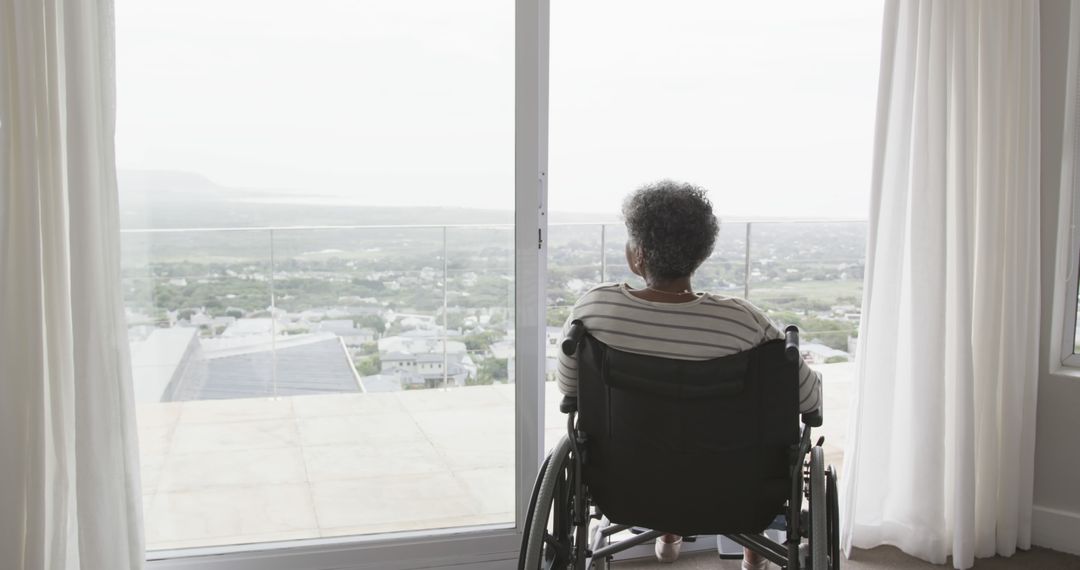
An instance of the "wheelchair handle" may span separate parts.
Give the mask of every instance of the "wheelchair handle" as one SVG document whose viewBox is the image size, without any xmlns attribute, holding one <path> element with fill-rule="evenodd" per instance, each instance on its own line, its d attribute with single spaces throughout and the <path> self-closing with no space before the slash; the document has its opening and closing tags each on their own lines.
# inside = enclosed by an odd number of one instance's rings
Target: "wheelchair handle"
<svg viewBox="0 0 1080 570">
<path fill-rule="evenodd" d="M 571 326 L 561 344 L 561 349 L 566 356 L 574 356 L 578 346 L 583 338 L 586 331 L 585 327 L 581 320 L 576 319 L 571 322 Z"/>
<path fill-rule="evenodd" d="M 785 354 L 789 361 L 793 362 L 797 362 L 800 357 L 800 349 L 799 330 L 797 326 L 793 325 L 789 325 L 785 330 Z"/>
</svg>

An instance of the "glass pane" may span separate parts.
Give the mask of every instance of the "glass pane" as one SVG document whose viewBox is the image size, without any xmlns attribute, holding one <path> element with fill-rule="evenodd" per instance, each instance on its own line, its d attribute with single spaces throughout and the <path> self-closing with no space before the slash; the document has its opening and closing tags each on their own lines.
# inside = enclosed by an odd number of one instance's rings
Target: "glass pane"
<svg viewBox="0 0 1080 570">
<path fill-rule="evenodd" d="M 827 461 L 836 466 L 842 465 L 846 434 L 848 394 L 854 374 L 854 360 L 857 356 L 859 324 L 861 315 L 867 224 L 863 222 L 755 223 L 751 230 L 749 299 L 781 327 L 794 324 L 800 327 L 800 346 L 804 360 L 822 374 L 825 424 L 817 431 L 826 438 L 825 449 Z"/>
<path fill-rule="evenodd" d="M 695 274 L 694 279 L 695 286 L 701 289 L 730 296 L 743 297 L 746 289 L 746 229 L 748 224 L 744 222 L 728 222 L 722 221 L 712 256 Z"/>
<path fill-rule="evenodd" d="M 124 282 L 140 432 L 146 533 L 149 551 L 510 523 L 514 520 L 514 130 L 514 3 L 486 0 L 352 3 L 326 0 L 303 4 L 261 1 L 157 3 L 117 2 L 118 116 L 117 148 L 122 216 Z"/>
<path fill-rule="evenodd" d="M 849 361 L 854 353 L 861 309 L 866 233 L 866 222 L 846 222 L 832 223 L 811 222 L 807 223 L 752 223 L 750 257 L 750 300 L 781 326 L 793 324 L 800 326 L 803 352 L 812 365 Z"/>
<path fill-rule="evenodd" d="M 617 221 L 624 196 L 640 186 L 666 178 L 706 187 L 722 225 L 713 254 L 694 274 L 694 289 L 750 299 L 775 319 L 808 327 L 806 340 L 852 356 L 860 309 L 865 223 L 789 223 L 812 220 L 865 220 L 870 174 L 882 2 L 847 1 L 826 6 L 790 0 L 743 3 L 608 1 L 551 3 L 550 194 L 552 223 L 606 223 L 602 256 L 604 280 L 642 283 L 628 271 L 623 252 L 627 232 Z M 597 272 L 598 232 L 559 241 L 556 232 L 585 231 L 553 227 L 549 268 L 557 277 L 549 281 L 549 325 L 562 322 L 589 279 L 571 280 L 570 271 Z M 830 351 L 820 359 L 834 370 L 825 373 L 826 413 L 829 443 L 841 444 L 849 374 Z M 547 439 L 565 431 L 557 390 L 549 384 Z M 839 464 L 835 446 L 830 461 Z"/>
</svg>

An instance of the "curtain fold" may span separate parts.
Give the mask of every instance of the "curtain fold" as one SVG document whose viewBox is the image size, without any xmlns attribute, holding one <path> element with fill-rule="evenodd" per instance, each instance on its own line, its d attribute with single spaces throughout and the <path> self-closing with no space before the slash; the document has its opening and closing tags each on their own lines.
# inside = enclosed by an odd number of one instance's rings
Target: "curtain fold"
<svg viewBox="0 0 1080 570">
<path fill-rule="evenodd" d="M 888 0 L 885 11 L 867 261 L 856 387 L 852 402 L 843 484 L 842 537 L 845 552 L 889 543 L 925 560 L 943 564 L 950 555 L 956 568 L 972 567 L 974 559 L 1030 547 L 1039 307 L 1039 29 L 1037 0 Z"/>
<path fill-rule="evenodd" d="M 113 10 L 110 0 L 0 0 L 0 567 L 15 570 L 124 570 L 141 568 L 144 560 L 139 476 L 134 409 L 120 282 L 118 209 L 113 144 L 115 123 Z"/>
</svg>

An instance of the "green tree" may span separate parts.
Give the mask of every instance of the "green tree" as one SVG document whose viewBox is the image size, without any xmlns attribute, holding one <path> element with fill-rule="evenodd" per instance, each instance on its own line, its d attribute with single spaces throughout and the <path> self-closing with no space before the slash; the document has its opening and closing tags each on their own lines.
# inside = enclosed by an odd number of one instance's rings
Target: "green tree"
<svg viewBox="0 0 1080 570">
<path fill-rule="evenodd" d="M 466 346 L 467 350 L 471 352 L 487 350 L 492 344 L 502 338 L 502 334 L 495 331 L 486 331 L 478 333 L 462 336 L 462 340 Z"/>
<path fill-rule="evenodd" d="M 857 334 L 857 325 L 851 322 L 805 316 L 791 311 L 780 311 L 770 315 L 781 330 L 788 325 L 794 324 L 800 328 L 802 342 L 816 341 L 838 350 L 847 350 L 847 336 Z"/>
<path fill-rule="evenodd" d="M 360 376 L 368 376 L 378 374 L 381 370 L 381 363 L 378 355 L 377 354 L 360 359 L 355 365 L 357 372 Z"/>
<path fill-rule="evenodd" d="M 487 358 L 481 362 L 478 368 L 476 383 L 482 385 L 492 384 L 496 382 L 505 382 L 508 378 L 507 363 L 507 359 L 491 358 Z"/>
<path fill-rule="evenodd" d="M 353 316 L 352 319 L 357 328 L 370 328 L 380 335 L 386 331 L 386 325 L 382 318 L 378 315 L 372 314 L 367 314 L 365 315 Z"/>
<path fill-rule="evenodd" d="M 565 306 L 560 307 L 550 307 L 547 311 L 547 322 L 548 326 L 563 326 L 566 320 L 569 316 L 571 312 L 571 307 Z"/>
</svg>

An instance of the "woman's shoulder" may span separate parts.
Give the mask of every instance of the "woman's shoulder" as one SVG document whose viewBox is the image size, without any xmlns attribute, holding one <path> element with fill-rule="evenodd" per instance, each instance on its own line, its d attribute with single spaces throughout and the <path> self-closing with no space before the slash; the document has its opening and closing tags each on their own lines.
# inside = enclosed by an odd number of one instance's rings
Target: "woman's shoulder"
<svg viewBox="0 0 1080 570">
<path fill-rule="evenodd" d="M 761 310 L 749 301 L 740 297 L 728 296 L 716 293 L 707 292 L 703 294 L 708 305 L 718 305 L 735 308 L 752 313 L 763 314 Z"/>
<path fill-rule="evenodd" d="M 621 288 L 621 284 L 616 282 L 609 282 L 605 283 L 601 283 L 592 287 L 583 294 L 582 297 L 593 294 L 601 294 L 605 292 L 618 292 Z"/>
<path fill-rule="evenodd" d="M 627 307 L 670 307 L 677 308 L 684 304 L 663 304 L 641 298 L 633 294 L 634 289 L 626 283 L 602 283 L 591 288 L 580 296 L 575 303 L 575 310 L 590 306 L 589 311 L 617 311 Z M 693 304 L 697 303 L 701 299 L 697 299 Z"/>
<path fill-rule="evenodd" d="M 759 311 L 753 304 L 746 300 L 738 297 L 729 296 L 710 292 L 706 292 L 702 294 L 710 304 L 718 304 L 727 306 L 738 307 L 744 309 Z"/>
<path fill-rule="evenodd" d="M 770 322 L 768 317 L 762 310 L 746 299 L 735 297 L 725 296 L 713 293 L 706 293 L 707 300 L 704 304 L 708 306 L 724 308 L 742 312 L 759 326 L 765 326 Z"/>
</svg>

